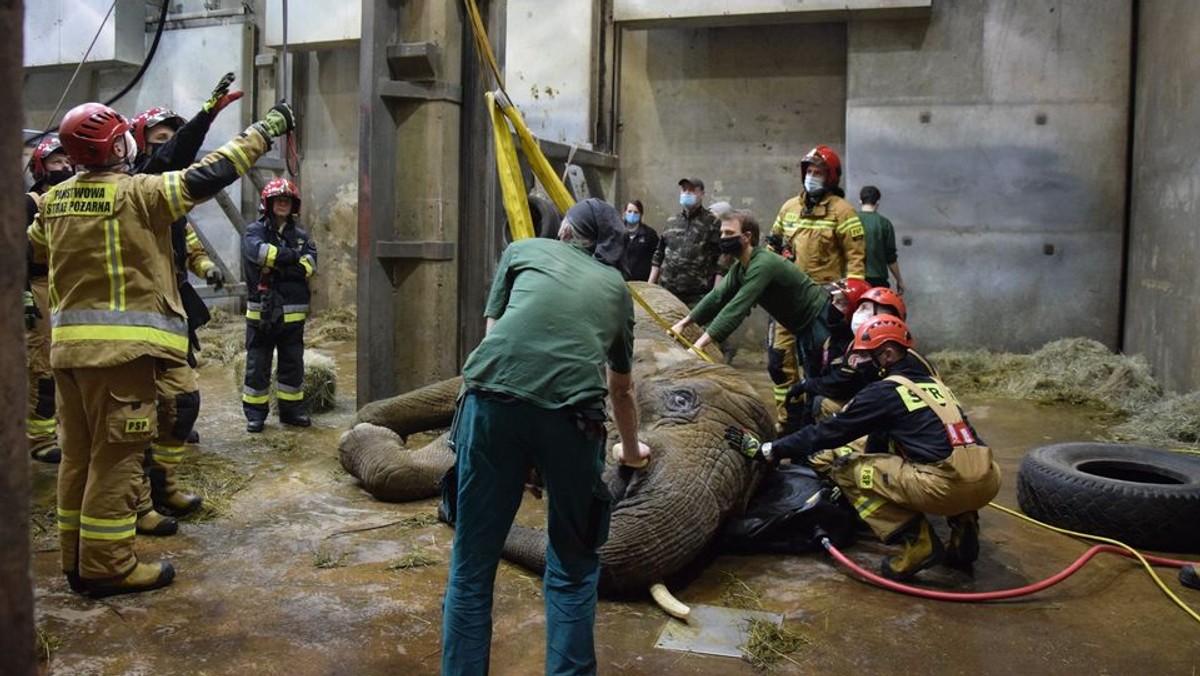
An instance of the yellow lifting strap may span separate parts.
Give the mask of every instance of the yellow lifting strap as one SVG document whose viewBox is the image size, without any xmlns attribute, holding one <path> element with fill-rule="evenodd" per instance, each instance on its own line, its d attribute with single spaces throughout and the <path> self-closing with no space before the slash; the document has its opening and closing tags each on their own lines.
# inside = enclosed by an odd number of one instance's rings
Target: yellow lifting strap
<svg viewBox="0 0 1200 676">
<path fill-rule="evenodd" d="M 573 198 L 542 152 L 538 143 L 504 89 L 503 79 L 483 22 L 475 0 L 464 0 L 476 47 L 485 68 L 495 81 L 498 90 L 485 93 L 485 102 L 491 118 L 496 151 L 497 167 L 505 212 L 508 220 L 511 237 L 514 241 L 535 236 L 525 187 L 521 174 L 513 134 L 515 132 L 521 148 L 535 175 L 560 213 L 566 213 L 574 203 Z M 671 326 L 663 317 L 653 310 L 637 290 L 630 285 L 629 290 L 634 300 L 665 330 L 703 360 L 712 363 L 713 358 L 681 335 L 671 331 Z"/>
</svg>

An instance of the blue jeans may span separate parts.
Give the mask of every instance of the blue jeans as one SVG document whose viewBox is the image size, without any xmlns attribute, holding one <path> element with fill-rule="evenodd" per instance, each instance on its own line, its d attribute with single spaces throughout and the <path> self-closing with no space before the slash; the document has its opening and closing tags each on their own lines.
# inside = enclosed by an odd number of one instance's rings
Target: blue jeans
<svg viewBox="0 0 1200 676">
<path fill-rule="evenodd" d="M 492 624 L 493 588 L 502 548 L 522 498 L 527 467 L 533 462 L 547 487 L 549 544 L 547 548 L 544 587 L 547 632 L 545 669 L 547 674 L 590 674 L 596 671 L 593 631 L 599 573 L 598 547 L 607 539 L 611 502 L 600 476 L 603 466 L 603 440 L 587 438 L 570 411 L 546 409 L 512 398 L 471 391 L 463 397 L 453 438 L 457 455 L 457 514 L 448 585 L 444 600 L 442 671 L 443 675 L 484 674 L 488 671 Z"/>
</svg>

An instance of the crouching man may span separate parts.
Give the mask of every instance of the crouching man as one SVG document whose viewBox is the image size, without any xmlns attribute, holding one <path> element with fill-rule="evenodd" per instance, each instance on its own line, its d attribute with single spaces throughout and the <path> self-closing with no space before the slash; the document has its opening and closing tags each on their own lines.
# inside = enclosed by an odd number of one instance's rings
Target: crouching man
<svg viewBox="0 0 1200 676">
<path fill-rule="evenodd" d="M 1000 474 L 991 451 L 978 437 L 951 391 L 909 352 L 914 342 L 904 321 L 889 315 L 876 315 L 859 328 L 851 348 L 859 359 L 867 359 L 866 367 L 879 370 L 885 377 L 864 387 L 840 414 L 763 445 L 738 428 L 727 429 L 730 445 L 748 455 L 774 464 L 783 459 L 804 460 L 837 483 L 859 515 L 885 543 L 902 543 L 902 554 L 883 558 L 881 570 L 886 578 L 903 581 L 938 563 L 961 567 L 974 562 L 979 552 L 978 509 L 987 504 L 999 491 Z M 948 547 L 941 544 L 925 515 L 946 516 L 952 533 Z M 865 453 L 845 445 L 866 436 Z"/>
</svg>

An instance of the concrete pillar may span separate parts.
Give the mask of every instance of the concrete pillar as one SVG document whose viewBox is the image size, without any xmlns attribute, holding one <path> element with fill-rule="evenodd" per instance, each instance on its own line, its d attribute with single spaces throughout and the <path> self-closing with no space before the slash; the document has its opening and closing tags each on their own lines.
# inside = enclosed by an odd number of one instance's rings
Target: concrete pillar
<svg viewBox="0 0 1200 676">
<path fill-rule="evenodd" d="M 456 242 L 459 238 L 460 170 L 460 101 L 430 99 L 405 101 L 392 104 L 398 127 L 394 151 L 395 173 L 395 209 L 393 225 L 396 240 Z M 395 261 L 393 271 L 395 319 L 395 369 L 398 391 L 402 392 L 457 375 L 458 303 L 457 299 L 459 255 L 449 260 L 412 259 Z M 453 86 L 460 85 L 464 23 L 460 16 L 461 2 L 431 0 L 403 4 L 400 11 L 400 40 L 405 43 L 434 43 L 440 51 L 435 64 L 437 82 Z"/>
<path fill-rule="evenodd" d="M 20 116 L 0 116 L 0 184 L 10 188 L 0 192 L 0 258 L 0 347 L 11 357 L 0 361 L 0 409 L 7 413 L 0 422 L 0 490 L 0 559 L 0 672 L 17 675 L 34 674 L 36 670 L 33 625 L 33 599 L 30 569 L 30 462 L 23 426 L 27 402 L 21 294 L 24 280 L 26 243 L 24 206 L 21 194 L 12 187 L 21 185 Z M 17 83 L 22 79 L 23 3 L 18 0 L 0 0 L 0 82 Z M 11 86 L 8 96 L 10 110 L 21 110 L 21 88 Z"/>
</svg>

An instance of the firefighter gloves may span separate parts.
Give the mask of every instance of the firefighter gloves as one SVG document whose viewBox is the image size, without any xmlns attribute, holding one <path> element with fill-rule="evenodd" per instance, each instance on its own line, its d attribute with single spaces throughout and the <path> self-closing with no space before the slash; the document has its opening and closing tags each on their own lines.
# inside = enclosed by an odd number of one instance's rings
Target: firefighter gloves
<svg viewBox="0 0 1200 676">
<path fill-rule="evenodd" d="M 225 277 L 219 268 L 211 268 L 206 274 L 206 283 L 214 289 L 214 290 L 219 291 L 223 288 L 225 281 Z"/>
<path fill-rule="evenodd" d="M 725 440 L 731 449 L 740 453 L 753 460 L 769 462 L 769 458 L 764 452 L 763 444 L 747 430 L 733 426 L 728 426 L 725 431 Z"/>
<path fill-rule="evenodd" d="M 230 92 L 229 89 L 235 79 L 234 73 L 230 72 L 224 75 L 212 92 L 211 97 L 203 104 L 203 111 L 214 116 L 231 103 L 243 97 L 244 93 L 239 90 Z"/>
<path fill-rule="evenodd" d="M 36 320 L 42 318 L 43 316 L 36 304 L 34 297 L 31 291 L 27 290 L 23 292 L 24 306 L 24 314 L 26 330 L 33 330 Z"/>
<path fill-rule="evenodd" d="M 295 126 L 293 110 L 287 102 L 279 102 L 268 111 L 264 118 L 254 123 L 254 127 L 269 138 L 276 138 L 282 136 L 292 130 Z"/>
</svg>

